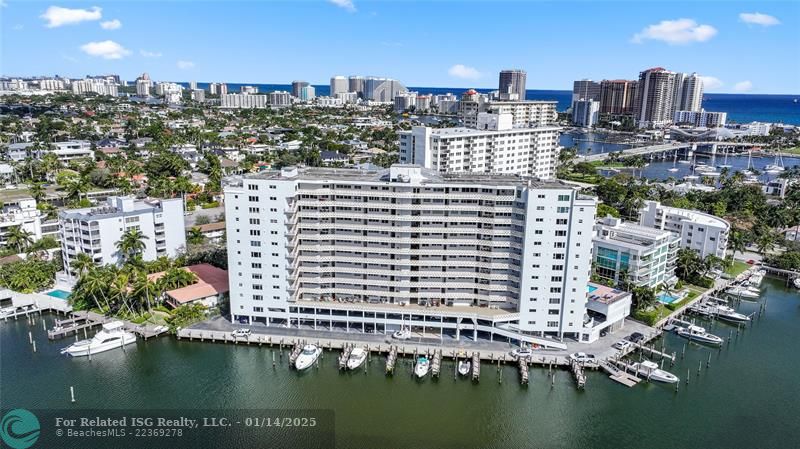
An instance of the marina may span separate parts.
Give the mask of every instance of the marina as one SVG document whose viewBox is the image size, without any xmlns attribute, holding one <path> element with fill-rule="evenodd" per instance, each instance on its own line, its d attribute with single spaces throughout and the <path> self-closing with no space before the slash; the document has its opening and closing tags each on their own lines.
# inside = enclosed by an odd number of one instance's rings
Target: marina
<svg viewBox="0 0 800 449">
<path fill-rule="evenodd" d="M 51 313 L 33 317 L 34 324 L 21 318 L 0 324 L 3 361 L 14 360 L 13 368 L 7 363 L 1 364 L 2 376 L 17 375 L 19 388 L 2 390 L 3 397 L 27 407 L 62 407 L 70 401 L 69 386 L 74 386 L 77 407 L 92 408 L 108 402 L 131 408 L 162 407 L 222 407 L 231 400 L 239 406 L 257 408 L 264 400 L 277 407 L 330 407 L 337 412 L 337 440 L 341 447 L 376 445 L 389 433 L 397 442 L 394 447 L 415 447 L 445 436 L 454 446 L 477 443 L 484 447 L 559 446 L 565 443 L 536 430 L 546 425 L 567 436 L 567 444 L 574 446 L 587 439 L 603 438 L 610 445 L 637 446 L 626 435 L 613 430 L 618 421 L 627 421 L 656 438 L 651 447 L 679 447 L 726 444 L 765 447 L 778 445 L 778 434 L 785 438 L 797 406 L 788 393 L 797 389 L 791 367 L 796 365 L 793 346 L 786 341 L 800 338 L 796 324 L 800 295 L 779 279 L 765 278 L 760 303 L 743 301 L 735 307 L 753 318 L 752 325 L 740 329 L 722 321 L 696 317 L 709 332 L 726 337 L 726 344 L 716 349 L 691 343 L 668 331 L 644 346 L 669 355 L 677 349 L 674 359 L 639 350 L 622 358 L 629 367 L 611 367 L 613 358 L 598 364 L 600 370 L 585 369 L 586 389 L 577 389 L 574 376 L 534 358 L 529 370 L 528 386 L 520 391 L 520 363 L 503 354 L 442 352 L 441 373 L 457 372 L 457 359 L 482 357 L 484 363 L 472 363 L 471 370 L 483 383 L 469 382 L 470 378 L 418 382 L 411 376 L 415 343 L 406 341 L 372 346 L 372 363 L 365 363 L 359 376 L 338 376 L 340 347 L 318 342 L 325 350 L 316 368 L 301 373 L 287 367 L 294 342 L 260 338 L 256 333 L 235 340 L 231 334 L 217 336 L 217 344 L 199 344 L 200 333 L 180 340 L 172 338 L 141 340 L 123 350 L 105 352 L 88 359 L 58 357 L 58 352 L 64 345 L 48 339 L 40 320 L 51 326 L 55 318 Z M 677 394 L 674 384 L 648 383 L 645 376 L 635 376 L 632 366 L 642 355 L 682 379 Z M 746 406 L 754 415 L 755 432 L 732 426 L 725 435 L 707 435 L 702 431 L 709 426 L 729 426 L 736 421 L 736 414 L 717 411 L 725 397 L 724 411 Z M 519 425 L 520 433 L 501 435 L 480 430 L 487 416 L 474 410 L 478 405 L 497 409 L 489 422 Z M 724 393 L 741 387 L 741 379 L 759 376 L 766 368 L 774 378 L 771 383 L 755 385 L 734 398 Z M 658 423 L 677 413 L 684 417 L 685 432 L 668 434 Z M 593 426 L 569 427 L 556 417 L 565 412 L 580 420 L 595 419 Z M 773 391 L 783 391 L 769 407 L 753 399 Z M 414 432 L 393 431 L 377 424 L 391 418 L 401 429 L 414 428 Z M 394 376 L 386 376 L 388 358 L 394 352 Z M 30 351 L 28 331 L 39 345 L 37 354 Z M 456 421 L 463 423 L 458 433 L 445 430 Z M 780 359 L 790 370 L 771 370 Z M 451 412 L 445 416 L 437 412 L 445 402 Z M 156 383 L 142 380 L 153 375 L 162 380 Z M 608 411 L 610 400 L 621 405 Z M 225 368 L 229 373 L 220 378 L 220 369 Z M 538 422 L 537 426 L 526 426 L 522 423 Z M 200 394 L 184 394 L 190 389 Z"/>
</svg>

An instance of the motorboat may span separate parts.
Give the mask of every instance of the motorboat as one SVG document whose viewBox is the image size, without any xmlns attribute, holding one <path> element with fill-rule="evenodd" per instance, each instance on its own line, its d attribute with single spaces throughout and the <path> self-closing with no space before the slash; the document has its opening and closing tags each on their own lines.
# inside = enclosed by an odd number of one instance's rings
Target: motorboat
<svg viewBox="0 0 800 449">
<path fill-rule="evenodd" d="M 755 299 L 759 298 L 759 294 L 747 289 L 746 287 L 736 286 L 737 287 L 732 287 L 724 291 L 726 294 L 742 298 L 749 299 Z"/>
<path fill-rule="evenodd" d="M 407 340 L 411 338 L 411 330 L 407 328 L 405 328 L 394 332 L 392 335 L 393 338 L 400 340 Z"/>
<path fill-rule="evenodd" d="M 304 346 L 301 352 L 297 358 L 295 362 L 295 368 L 298 370 L 304 370 L 312 366 L 316 361 L 322 352 L 322 349 L 314 345 L 309 344 Z"/>
<path fill-rule="evenodd" d="M 354 370 L 361 366 L 365 361 L 368 355 L 367 351 L 360 347 L 355 347 L 357 348 L 353 348 L 347 360 L 347 369 Z"/>
<path fill-rule="evenodd" d="M 632 365 L 638 374 L 643 377 L 648 378 L 653 381 L 668 383 L 674 383 L 679 382 L 679 378 L 673 374 L 659 368 L 659 365 L 654 362 L 645 359 L 644 361 L 636 363 Z"/>
<path fill-rule="evenodd" d="M 468 360 L 461 360 L 458 364 L 458 373 L 462 376 L 467 376 L 469 373 L 471 369 L 471 362 Z"/>
<path fill-rule="evenodd" d="M 734 309 L 728 306 L 722 305 L 715 305 L 711 307 L 711 311 L 715 314 L 718 319 L 737 323 L 748 322 L 751 320 L 748 316 L 735 311 Z"/>
<path fill-rule="evenodd" d="M 793 284 L 796 288 L 800 289 L 800 278 L 795 278 L 793 282 Z"/>
<path fill-rule="evenodd" d="M 715 335 L 708 333 L 705 328 L 693 325 L 689 325 L 688 327 L 681 327 L 677 328 L 677 334 L 682 337 L 695 341 L 713 345 L 720 345 L 723 343 L 723 339 Z"/>
<path fill-rule="evenodd" d="M 426 376 L 430 368 L 430 362 L 427 357 L 419 357 L 415 365 L 414 369 L 414 373 L 418 378 L 422 378 Z"/>
<path fill-rule="evenodd" d="M 755 286 L 760 286 L 760 285 L 763 280 L 763 275 L 757 274 L 752 274 L 748 279 L 749 284 Z"/>
<path fill-rule="evenodd" d="M 129 344 L 135 343 L 137 337 L 132 333 L 124 330 L 124 323 L 120 321 L 113 321 L 102 325 L 102 329 L 90 339 L 78 341 L 67 347 L 62 349 L 61 353 L 76 357 L 81 356 L 87 356 L 96 354 L 122 347 Z"/>
</svg>

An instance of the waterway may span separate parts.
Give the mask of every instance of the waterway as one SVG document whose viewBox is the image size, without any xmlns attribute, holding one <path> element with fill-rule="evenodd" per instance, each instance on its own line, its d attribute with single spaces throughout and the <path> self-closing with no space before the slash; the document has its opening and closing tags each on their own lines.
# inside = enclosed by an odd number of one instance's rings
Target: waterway
<svg viewBox="0 0 800 449">
<path fill-rule="evenodd" d="M 445 362 L 441 379 L 413 380 L 410 361 L 401 362 L 394 377 L 385 377 L 383 358 L 374 358 L 366 372 L 340 373 L 336 368 L 336 353 L 326 353 L 319 369 L 300 374 L 286 367 L 286 357 L 273 369 L 271 348 L 179 341 L 167 336 L 92 357 L 72 359 L 58 354 L 72 339 L 48 342 L 40 321 L 30 327 L 25 320 L 0 323 L 0 401 L 4 410 L 20 407 L 31 409 L 217 409 L 252 408 L 331 409 L 335 414 L 337 448 L 391 447 L 396 448 L 589 448 L 681 448 L 696 447 L 765 448 L 793 446 L 800 437 L 800 360 L 796 342 L 800 341 L 800 294 L 777 279 L 764 280 L 765 314 L 719 351 L 690 343 L 681 359 L 683 340 L 673 335 L 666 336 L 666 348 L 679 353 L 676 365 L 668 369 L 682 378 L 679 391 L 664 384 L 643 384 L 631 389 L 613 382 L 600 372 L 589 373 L 586 391 L 578 391 L 568 371 L 558 371 L 553 386 L 545 369 L 532 369 L 530 386 L 520 387 L 515 367 L 502 367 L 502 384 L 497 369 L 484 364 L 480 384 L 452 377 L 453 363 Z M 722 323 L 707 324 L 713 333 L 727 337 L 733 328 Z M 749 313 L 759 310 L 758 303 L 742 303 L 738 310 Z M 231 442 L 211 439 L 206 447 L 229 447 Z M 37 342 L 38 352 L 34 354 L 28 342 L 29 330 Z M 70 404 L 69 387 L 75 387 L 77 403 Z M 236 447 L 254 447 L 255 441 L 238 441 Z M 689 385 L 682 381 L 690 371 Z M 49 326 L 54 317 L 45 315 Z"/>
</svg>

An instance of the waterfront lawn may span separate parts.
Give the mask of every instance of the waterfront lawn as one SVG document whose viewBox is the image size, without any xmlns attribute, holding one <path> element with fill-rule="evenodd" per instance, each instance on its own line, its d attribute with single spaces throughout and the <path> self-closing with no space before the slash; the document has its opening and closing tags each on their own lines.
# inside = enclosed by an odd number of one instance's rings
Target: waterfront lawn
<svg viewBox="0 0 800 449">
<path fill-rule="evenodd" d="M 751 266 L 743 261 L 734 260 L 732 264 L 725 269 L 725 273 L 731 277 L 735 277 L 747 270 Z"/>
<path fill-rule="evenodd" d="M 798 155 L 800 155 L 800 145 L 799 147 L 795 147 L 786 149 L 781 149 L 780 151 L 784 153 L 788 153 Z"/>
<path fill-rule="evenodd" d="M 560 175 L 560 178 L 570 181 L 587 183 L 592 184 L 599 184 L 603 179 L 602 175 L 596 174 L 584 174 L 571 172 L 569 173 Z"/>
</svg>

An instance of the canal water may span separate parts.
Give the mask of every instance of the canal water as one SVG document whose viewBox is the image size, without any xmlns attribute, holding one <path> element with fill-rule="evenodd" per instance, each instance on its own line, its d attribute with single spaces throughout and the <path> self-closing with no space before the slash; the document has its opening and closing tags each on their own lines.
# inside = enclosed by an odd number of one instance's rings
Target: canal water
<svg viewBox="0 0 800 449">
<path fill-rule="evenodd" d="M 337 448 L 391 447 L 396 448 L 581 448 L 682 448 L 697 447 L 762 448 L 793 446 L 800 437 L 800 355 L 800 294 L 775 278 L 764 280 L 762 301 L 767 303 L 766 312 L 738 336 L 733 327 L 721 323 L 705 324 L 712 332 L 727 338 L 733 329 L 733 339 L 720 350 L 689 343 L 682 358 L 683 339 L 671 334 L 665 337 L 667 350 L 679 353 L 675 367 L 664 366 L 682 379 L 677 394 L 673 386 L 645 383 L 630 389 L 613 382 L 600 372 L 589 372 L 586 390 L 578 392 L 568 371 L 558 370 L 552 386 L 546 369 L 532 369 L 530 386 L 519 386 L 517 370 L 511 365 L 502 368 L 502 384 L 497 368 L 484 364 L 480 383 L 453 378 L 453 362 L 444 362 L 441 379 L 413 380 L 409 360 L 402 361 L 393 377 L 384 376 L 384 358 L 373 358 L 366 372 L 340 373 L 336 366 L 336 352 L 326 354 L 319 368 L 300 374 L 287 368 L 286 357 L 273 369 L 271 348 L 182 341 L 167 336 L 92 357 L 71 359 L 58 354 L 72 339 L 48 342 L 39 320 L 32 327 L 24 320 L 0 323 L 0 401 L 2 408 L 53 409 L 71 408 L 92 409 L 326 409 L 335 412 Z M 738 309 L 745 313 L 759 311 L 759 303 L 742 303 Z M 28 342 L 28 331 L 32 331 L 39 350 L 34 354 Z M 210 439 L 207 447 L 228 447 L 230 442 Z M 69 387 L 74 385 L 77 402 L 70 404 Z M 254 442 L 240 441 L 236 447 L 253 447 Z M 50 326 L 54 317 L 44 316 Z M 688 369 L 691 383 L 685 384 Z"/>
</svg>

